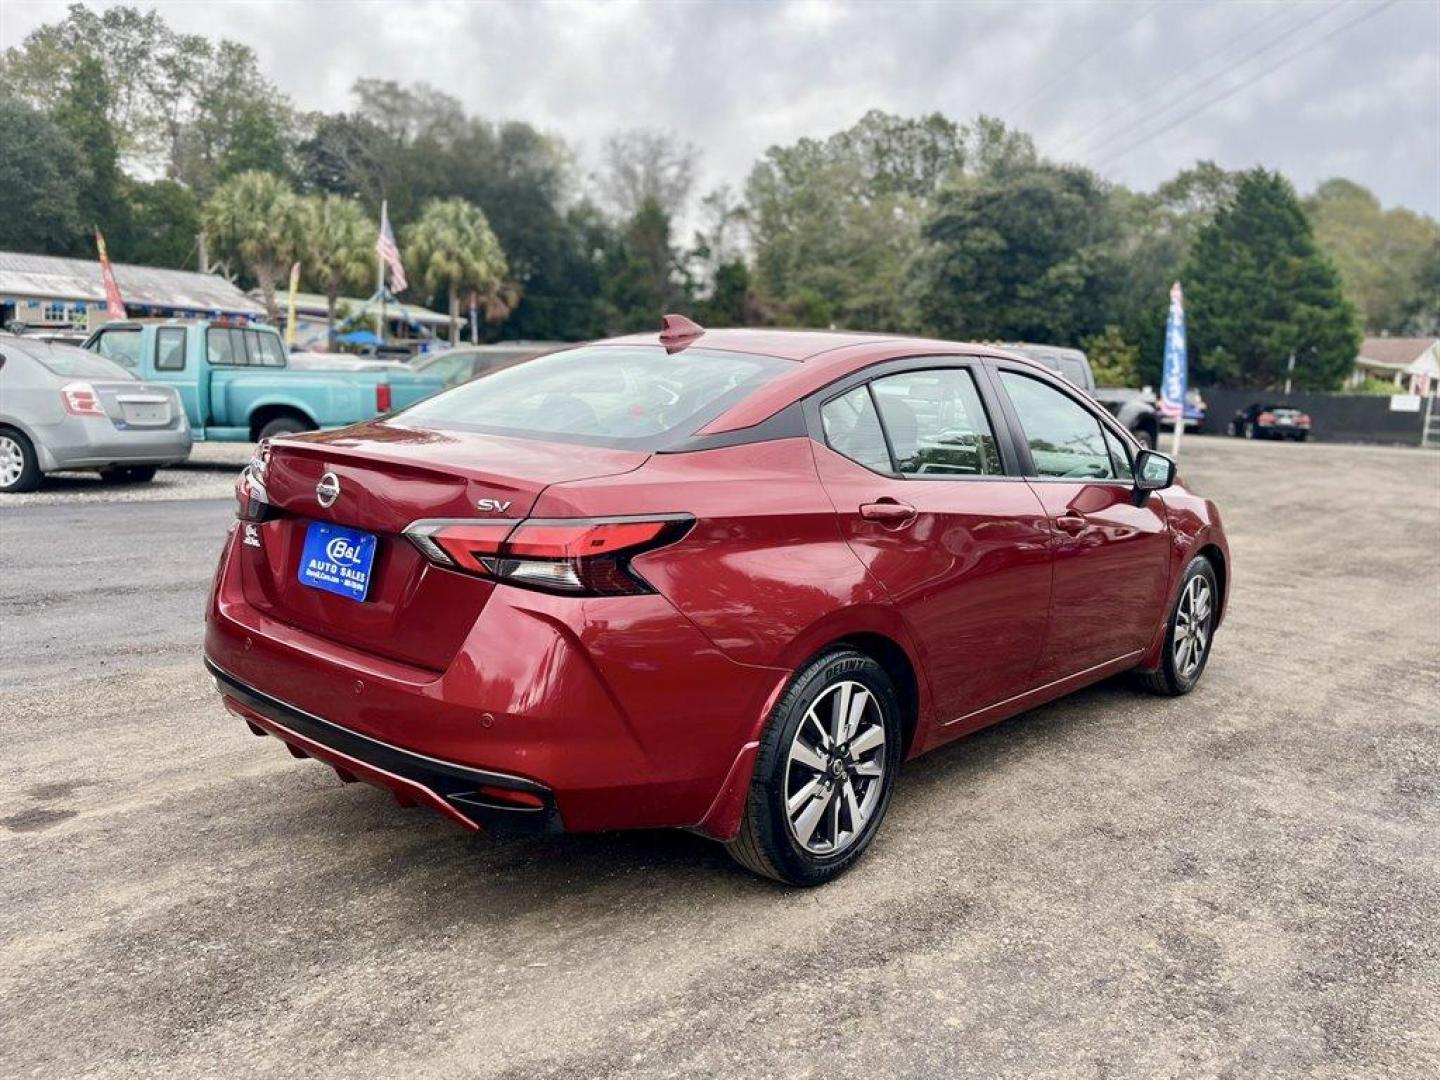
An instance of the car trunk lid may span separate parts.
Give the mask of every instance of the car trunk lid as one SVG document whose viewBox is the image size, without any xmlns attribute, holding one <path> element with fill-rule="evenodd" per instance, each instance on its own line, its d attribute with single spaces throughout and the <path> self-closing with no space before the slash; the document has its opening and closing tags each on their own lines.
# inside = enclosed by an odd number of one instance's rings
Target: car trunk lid
<svg viewBox="0 0 1440 1080">
<path fill-rule="evenodd" d="M 408 525 L 423 519 L 523 518 L 550 484 L 628 472 L 643 463 L 649 454 L 466 432 L 428 430 L 378 421 L 334 432 L 277 441 L 271 446 L 263 483 L 274 515 L 241 542 L 246 598 L 259 610 L 290 625 L 386 657 L 440 672 L 447 666 L 493 590 L 493 583 L 431 565 L 401 534 Z M 373 534 L 377 539 L 366 598 L 361 602 L 303 584 L 298 575 L 307 531 L 315 521 Z M 317 496 L 317 488 L 328 473 L 338 482 L 339 494 L 325 507 Z"/>
</svg>

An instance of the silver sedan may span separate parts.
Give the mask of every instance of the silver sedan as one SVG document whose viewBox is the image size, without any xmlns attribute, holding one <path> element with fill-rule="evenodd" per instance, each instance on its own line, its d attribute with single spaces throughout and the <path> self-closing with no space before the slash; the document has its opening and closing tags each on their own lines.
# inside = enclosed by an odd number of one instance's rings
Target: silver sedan
<svg viewBox="0 0 1440 1080">
<path fill-rule="evenodd" d="M 192 433 L 176 390 L 163 385 L 145 383 L 111 361 L 76 347 L 0 333 L 0 492 L 23 492 L 38 487 L 45 473 L 71 469 L 98 469 L 105 480 L 138 482 L 151 480 L 157 468 L 185 460 L 191 451 Z"/>
</svg>

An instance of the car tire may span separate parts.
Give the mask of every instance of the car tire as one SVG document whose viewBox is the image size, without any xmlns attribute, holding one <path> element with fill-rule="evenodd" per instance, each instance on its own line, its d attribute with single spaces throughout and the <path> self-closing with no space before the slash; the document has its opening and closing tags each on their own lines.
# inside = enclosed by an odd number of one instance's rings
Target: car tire
<svg viewBox="0 0 1440 1080">
<path fill-rule="evenodd" d="M 1295 441 L 1302 443 L 1308 441 L 1308 433 L 1302 432 L 1295 435 Z"/>
<path fill-rule="evenodd" d="M 1131 435 L 1138 443 L 1142 449 L 1152 450 L 1156 448 L 1156 435 L 1147 428 L 1141 427 L 1131 429 Z"/>
<path fill-rule="evenodd" d="M 34 446 L 25 434 L 15 428 L 0 428 L 0 493 L 20 493 L 32 491 L 38 488 L 43 480 Z"/>
<path fill-rule="evenodd" d="M 100 470 L 101 479 L 108 483 L 144 483 L 153 480 L 158 468 L 154 466 L 116 466 Z"/>
<path fill-rule="evenodd" d="M 1161 663 L 1158 670 L 1141 675 L 1142 683 L 1152 692 L 1166 696 L 1179 696 L 1190 692 L 1197 684 L 1206 667 L 1212 646 L 1216 619 L 1219 613 L 1220 593 L 1214 565 L 1204 555 L 1194 557 L 1187 566 L 1167 623 Z M 1206 600 L 1197 619 L 1195 610 L 1202 595 Z M 1188 651 L 1184 646 L 1186 639 L 1192 644 Z"/>
<path fill-rule="evenodd" d="M 298 418 L 289 416 L 282 416 L 271 420 L 262 426 L 258 433 L 257 442 L 281 436 L 301 433 L 314 430 L 313 426 Z"/>
<path fill-rule="evenodd" d="M 870 846 L 888 807 L 901 757 L 902 730 L 899 698 L 885 669 L 867 654 L 844 647 L 821 654 L 796 673 L 770 715 L 763 732 L 738 836 L 726 845 L 733 858 L 750 871 L 794 886 L 814 886 L 830 881 L 852 866 Z M 835 727 L 838 710 L 848 717 L 845 726 Z M 884 742 L 874 746 L 876 726 Z M 801 799 L 793 815 L 788 808 Z M 816 729 L 824 713 L 825 726 Z"/>
</svg>

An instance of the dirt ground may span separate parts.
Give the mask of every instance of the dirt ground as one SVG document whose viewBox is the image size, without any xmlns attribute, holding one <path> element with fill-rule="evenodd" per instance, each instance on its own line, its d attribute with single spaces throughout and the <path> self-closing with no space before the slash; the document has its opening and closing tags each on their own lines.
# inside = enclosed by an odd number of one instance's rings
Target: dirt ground
<svg viewBox="0 0 1440 1080">
<path fill-rule="evenodd" d="M 818 891 L 795 892 L 745 875 L 715 845 L 683 833 L 649 833 L 500 841 L 470 835 L 257 739 L 220 708 L 198 654 L 205 589 L 231 506 L 211 498 L 6 505 L 0 511 L 0 1076 L 143 1077 L 369 1075 L 457 1077 L 1217 1076 L 1434 1077 L 1440 1066 L 1440 455 L 1412 451 L 1191 438 L 1181 472 L 1220 503 L 1233 543 L 1235 595 L 1202 686 L 1186 699 L 1158 700 L 1115 680 L 912 762 L 874 849 L 850 875 Z"/>
</svg>

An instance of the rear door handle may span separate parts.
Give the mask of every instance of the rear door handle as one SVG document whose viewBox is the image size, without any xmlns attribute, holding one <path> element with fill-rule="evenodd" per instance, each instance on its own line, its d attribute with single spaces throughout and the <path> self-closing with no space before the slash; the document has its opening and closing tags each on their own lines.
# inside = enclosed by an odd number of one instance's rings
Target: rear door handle
<svg viewBox="0 0 1440 1080">
<path fill-rule="evenodd" d="M 893 500 L 862 504 L 858 509 L 863 519 L 897 527 L 909 524 L 916 516 L 915 507 Z"/>
<path fill-rule="evenodd" d="M 1084 516 L 1077 513 L 1066 513 L 1055 518 L 1055 525 L 1063 531 L 1070 533 L 1078 533 L 1084 530 L 1088 524 L 1087 520 Z"/>
</svg>

